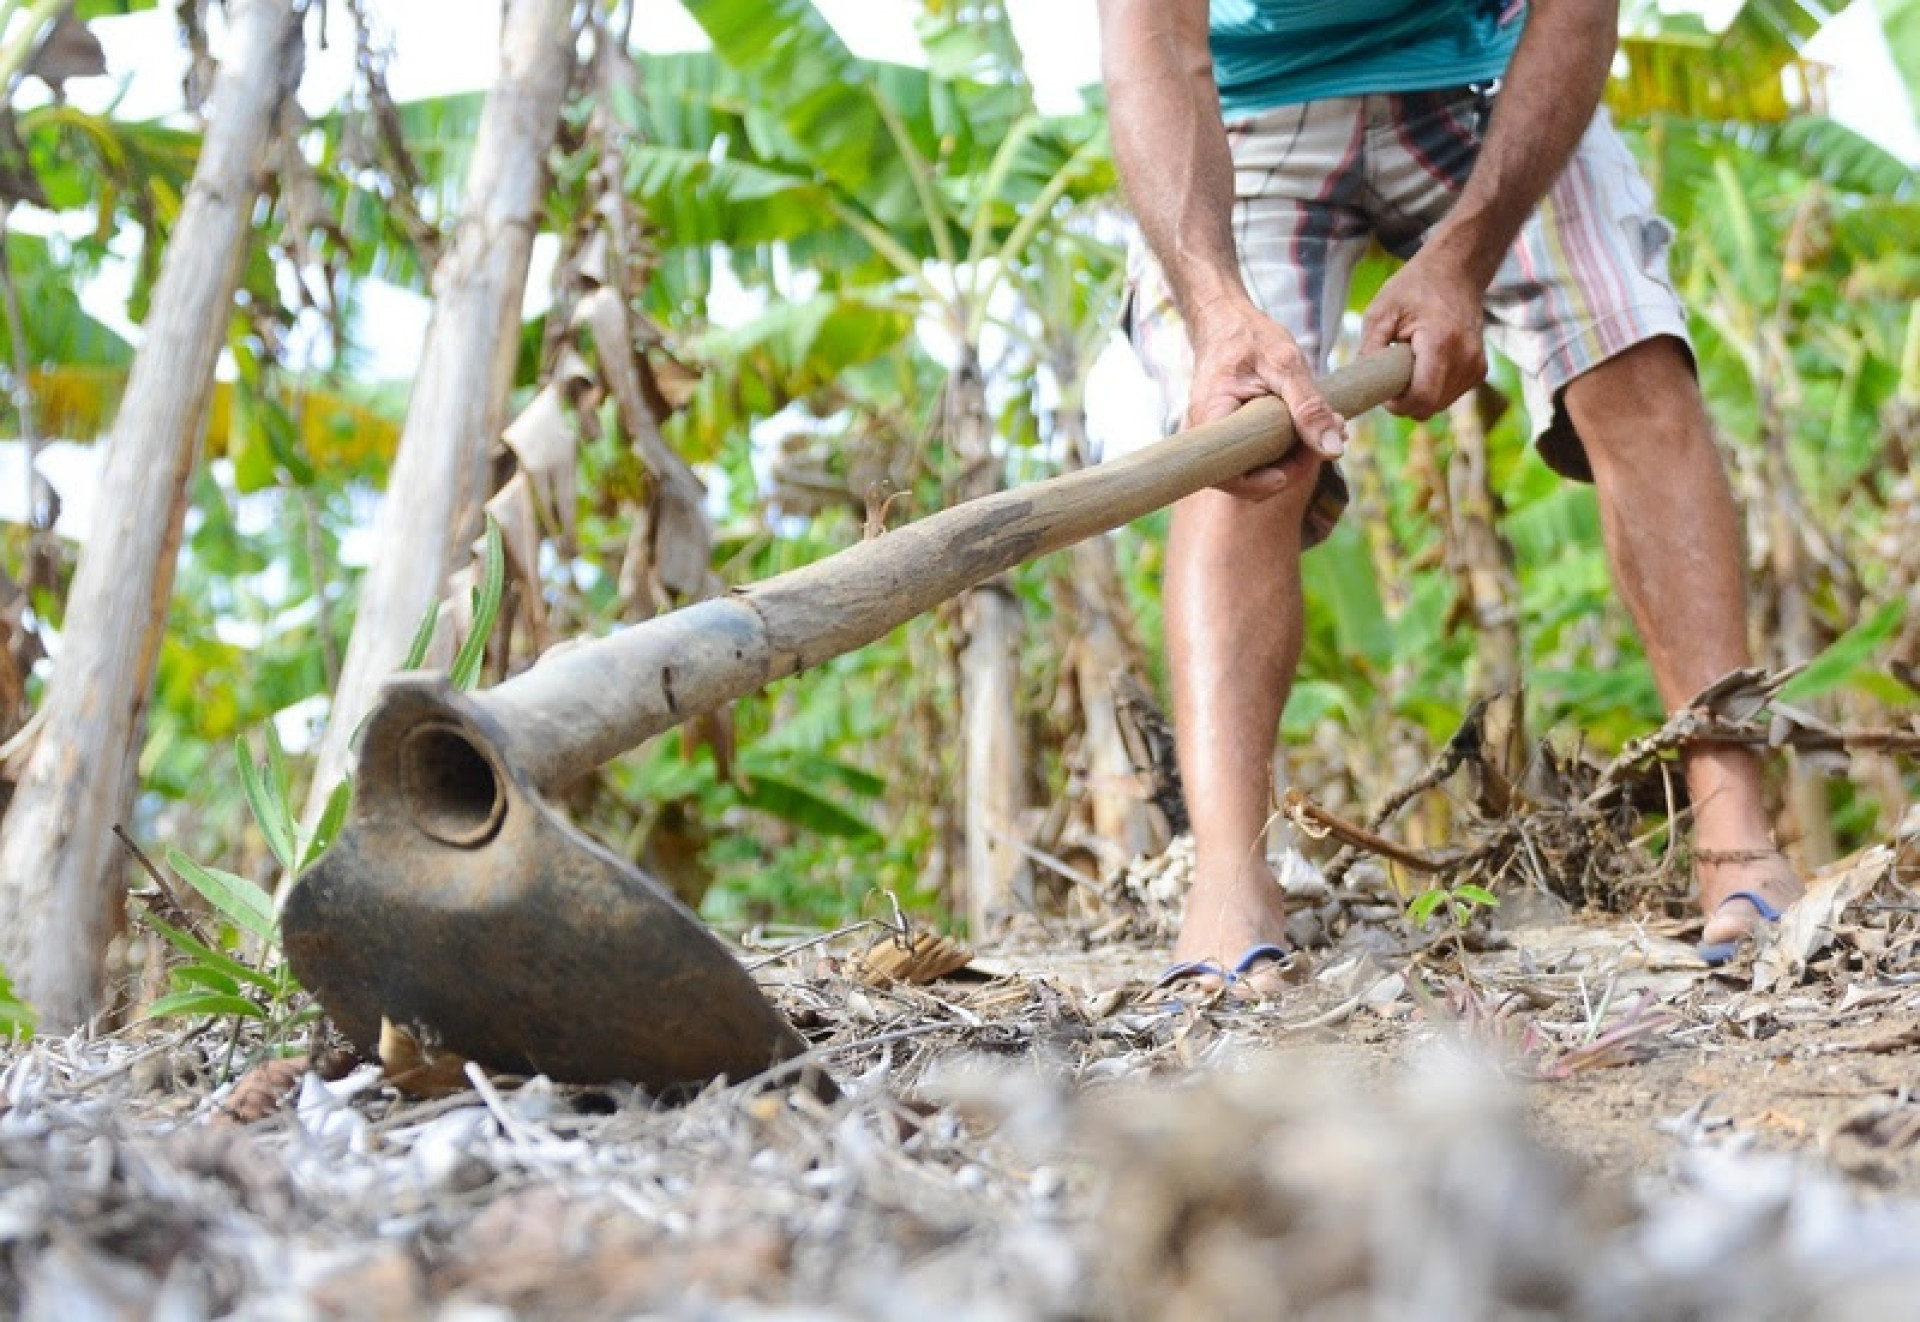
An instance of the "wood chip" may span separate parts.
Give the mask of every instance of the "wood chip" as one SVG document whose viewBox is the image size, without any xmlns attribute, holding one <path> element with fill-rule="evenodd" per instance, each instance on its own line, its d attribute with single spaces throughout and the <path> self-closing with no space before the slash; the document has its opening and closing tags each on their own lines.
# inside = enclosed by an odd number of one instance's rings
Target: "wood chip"
<svg viewBox="0 0 1920 1322">
<path fill-rule="evenodd" d="M 254 1067 L 241 1077 L 216 1115 L 215 1123 L 244 1125 L 254 1123 L 278 1111 L 293 1095 L 308 1066 L 308 1057 L 302 1056 L 269 1060 Z"/>
<path fill-rule="evenodd" d="M 411 1096 L 423 1098 L 441 1097 L 466 1090 L 465 1059 L 421 1038 L 416 1032 L 382 1018 L 378 1052 L 382 1066 L 393 1085 Z"/>
<path fill-rule="evenodd" d="M 885 987 L 897 983 L 922 985 L 936 981 L 966 967 L 973 956 L 967 948 L 939 933 L 922 929 L 906 943 L 891 935 L 865 951 L 855 962 L 855 971 L 860 980 L 874 987 Z"/>
</svg>

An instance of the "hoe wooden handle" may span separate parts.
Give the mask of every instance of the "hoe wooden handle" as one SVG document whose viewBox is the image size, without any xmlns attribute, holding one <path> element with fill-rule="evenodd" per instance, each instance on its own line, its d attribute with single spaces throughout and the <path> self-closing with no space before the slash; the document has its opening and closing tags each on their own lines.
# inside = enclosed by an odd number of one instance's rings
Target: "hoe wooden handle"
<svg viewBox="0 0 1920 1322">
<path fill-rule="evenodd" d="M 555 654 L 475 699 L 505 728 L 509 757 L 542 789 L 555 789 L 663 731 L 794 673 L 865 645 L 930 608 L 1017 565 L 1111 529 L 1284 456 L 1297 443 L 1291 419 L 1281 402 L 1265 397 L 1216 422 L 1191 429 L 1113 461 L 955 506 L 801 568 Z M 1403 393 L 1412 378 L 1411 349 L 1398 344 L 1334 372 L 1318 384 L 1332 407 L 1344 416 L 1358 415 Z"/>
</svg>

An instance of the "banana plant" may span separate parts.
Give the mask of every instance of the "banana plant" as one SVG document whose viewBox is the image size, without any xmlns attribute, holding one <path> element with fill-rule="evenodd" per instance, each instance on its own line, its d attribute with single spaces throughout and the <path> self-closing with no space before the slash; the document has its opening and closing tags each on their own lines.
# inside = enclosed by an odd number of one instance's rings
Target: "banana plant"
<svg viewBox="0 0 1920 1322">
<path fill-rule="evenodd" d="M 1008 457 L 994 427 L 990 323 L 1019 295 L 1013 283 L 1037 238 L 1057 228 L 1072 205 L 1111 190 L 1113 173 L 1103 132 L 1093 122 L 1051 120 L 1037 113 L 1021 78 L 990 80 L 857 60 L 810 0 L 697 0 L 688 7 L 714 43 L 714 65 L 690 58 L 648 84 L 647 123 L 629 177 L 679 249 L 720 241 L 730 246 L 736 271 L 808 270 L 822 293 L 890 303 L 939 343 L 949 372 L 938 434 L 946 457 L 947 498 L 969 498 L 1001 487 Z M 962 654 L 968 814 L 964 906 L 978 929 L 1012 906 L 1026 865 L 1018 847 L 1025 767 L 1019 744 L 1018 609 L 1010 593 L 990 586 L 970 594 L 962 608 L 968 627 Z"/>
<path fill-rule="evenodd" d="M 1895 387 L 1920 274 L 1906 239 L 1920 223 L 1920 177 L 1911 166 L 1820 113 L 1821 72 L 1800 54 L 1831 11 L 1806 0 L 1749 0 L 1719 34 L 1656 32 L 1648 48 L 1627 47 L 1628 75 L 1614 90 L 1627 128 L 1639 138 L 1661 184 L 1662 210 L 1680 226 L 1673 269 L 1695 318 L 1698 367 L 1724 433 L 1736 489 L 1746 511 L 1754 584 L 1752 632 L 1768 662 L 1799 663 L 1859 646 L 1860 631 L 1908 591 L 1871 547 L 1912 535 L 1894 522 L 1906 514 L 1883 462 L 1882 420 Z M 1863 819 L 1852 794 L 1833 795 L 1823 768 L 1790 762 L 1786 796 L 1790 829 L 1810 863 L 1842 850 Z M 1663 41 L 1707 45 L 1723 82 L 1746 85 L 1754 96 L 1716 105 L 1656 77 Z M 1845 694 L 1802 689 L 1801 699 L 1817 707 L 1843 703 L 1859 718 L 1880 715 L 1896 682 L 1881 669 L 1828 662 L 1813 673 L 1845 673 Z"/>
</svg>

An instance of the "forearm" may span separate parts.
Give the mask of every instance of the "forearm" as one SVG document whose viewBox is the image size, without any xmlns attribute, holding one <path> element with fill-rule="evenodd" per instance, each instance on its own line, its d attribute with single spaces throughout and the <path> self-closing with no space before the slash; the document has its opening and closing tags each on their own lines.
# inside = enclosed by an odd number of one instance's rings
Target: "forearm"
<svg viewBox="0 0 1920 1322">
<path fill-rule="evenodd" d="M 1592 118 L 1603 92 L 1617 41 L 1617 0 L 1533 0 L 1532 10 L 1502 86 L 1483 145 L 1468 182 L 1454 208 L 1429 237 L 1427 247 L 1457 263 L 1483 289 L 1490 284 L 1520 228 L 1559 177 Z"/>
<path fill-rule="evenodd" d="M 1177 307 L 1190 326 L 1200 322 L 1210 308 L 1248 302 L 1239 272 L 1230 222 L 1233 194 L 1233 168 L 1218 103 L 1207 39 L 1207 4 L 1202 0 L 1102 0 L 1100 7 L 1103 69 L 1115 157 L 1125 191 L 1144 237 L 1166 273 Z"/>
</svg>

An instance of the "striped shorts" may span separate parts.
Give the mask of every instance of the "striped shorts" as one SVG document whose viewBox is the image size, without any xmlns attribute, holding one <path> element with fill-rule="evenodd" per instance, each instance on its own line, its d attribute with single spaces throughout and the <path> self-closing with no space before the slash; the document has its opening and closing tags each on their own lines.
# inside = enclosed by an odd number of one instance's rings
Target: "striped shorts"
<svg viewBox="0 0 1920 1322">
<path fill-rule="evenodd" d="M 1372 240 L 1402 259 L 1412 256 L 1457 197 L 1472 168 L 1492 104 L 1491 91 L 1469 88 L 1409 94 L 1335 98 L 1280 108 L 1227 125 L 1235 172 L 1233 226 L 1246 287 L 1257 304 L 1289 330 L 1318 373 L 1323 371 L 1346 309 L 1352 272 Z M 1649 188 L 1602 107 L 1563 172 L 1518 236 L 1484 299 L 1489 343 L 1519 368 L 1536 443 L 1545 462 L 1564 475 L 1591 481 L 1591 468 L 1561 398 L 1569 381 L 1636 343 L 1667 334 L 1687 342 L 1685 311 L 1666 270 L 1674 228 L 1656 213 Z M 1137 354 L 1162 391 L 1168 432 L 1182 425 L 1193 359 L 1164 277 L 1142 242 L 1130 248 L 1126 327 Z M 1307 544 L 1324 539 L 1347 502 L 1347 488 L 1335 465 L 1326 465 L 1307 520 Z"/>
</svg>

